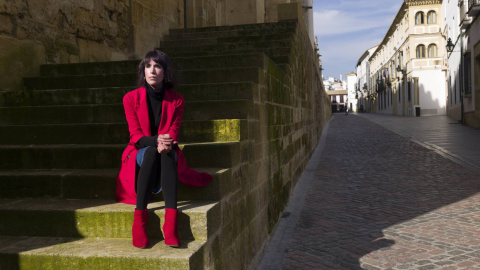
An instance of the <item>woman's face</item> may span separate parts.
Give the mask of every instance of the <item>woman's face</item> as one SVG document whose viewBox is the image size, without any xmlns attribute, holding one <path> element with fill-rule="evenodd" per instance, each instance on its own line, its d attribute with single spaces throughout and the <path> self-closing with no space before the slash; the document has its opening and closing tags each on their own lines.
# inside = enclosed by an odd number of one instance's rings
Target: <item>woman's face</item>
<svg viewBox="0 0 480 270">
<path fill-rule="evenodd" d="M 161 86 L 163 82 L 164 76 L 164 71 L 162 66 L 151 59 L 150 62 L 145 65 L 145 78 L 147 83 L 155 89 L 160 89 Z"/>
</svg>

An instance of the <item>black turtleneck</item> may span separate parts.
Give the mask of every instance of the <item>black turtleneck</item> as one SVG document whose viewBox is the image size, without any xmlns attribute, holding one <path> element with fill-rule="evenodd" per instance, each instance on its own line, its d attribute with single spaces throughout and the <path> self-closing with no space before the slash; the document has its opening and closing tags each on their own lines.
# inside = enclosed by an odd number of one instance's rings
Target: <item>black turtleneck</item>
<svg viewBox="0 0 480 270">
<path fill-rule="evenodd" d="M 149 84 L 146 84 L 147 100 L 149 117 L 151 133 L 152 136 L 145 136 L 139 139 L 136 144 L 135 144 L 137 148 L 142 148 L 148 146 L 157 146 L 158 131 L 160 123 L 162 111 L 162 106 L 164 94 L 164 91 L 163 87 L 157 90 L 152 88 Z"/>
</svg>

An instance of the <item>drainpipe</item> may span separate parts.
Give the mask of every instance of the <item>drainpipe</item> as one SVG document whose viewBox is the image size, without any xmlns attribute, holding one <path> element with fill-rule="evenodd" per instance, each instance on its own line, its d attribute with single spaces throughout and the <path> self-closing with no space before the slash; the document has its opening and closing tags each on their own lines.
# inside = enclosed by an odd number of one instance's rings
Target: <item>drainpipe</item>
<svg viewBox="0 0 480 270">
<path fill-rule="evenodd" d="M 463 98 L 464 92 L 464 77 L 463 54 L 463 31 L 464 30 L 460 29 L 460 74 L 461 79 L 460 88 L 460 92 L 461 112 L 461 124 L 464 125 L 464 102 Z"/>
<path fill-rule="evenodd" d="M 184 10 L 184 28 L 187 28 L 187 3 L 186 5 L 187 0 L 183 0 Z"/>
</svg>

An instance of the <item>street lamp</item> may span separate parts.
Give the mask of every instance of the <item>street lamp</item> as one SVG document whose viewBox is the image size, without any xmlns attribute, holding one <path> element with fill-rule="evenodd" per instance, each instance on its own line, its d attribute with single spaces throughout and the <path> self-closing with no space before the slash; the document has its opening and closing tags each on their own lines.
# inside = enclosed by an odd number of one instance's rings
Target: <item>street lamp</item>
<svg viewBox="0 0 480 270">
<path fill-rule="evenodd" d="M 464 86 L 463 61 L 463 32 L 461 29 L 459 38 L 460 40 L 460 76 L 461 80 L 460 85 L 460 93 L 461 113 L 461 119 L 460 121 L 463 126 L 464 122 L 464 103 L 463 98 Z M 451 38 L 448 38 L 446 48 L 447 52 L 450 53 L 450 55 L 454 52 L 454 48 L 455 46 L 452 41 Z"/>
<path fill-rule="evenodd" d="M 448 38 L 447 44 L 446 47 L 447 52 L 451 53 L 452 52 L 453 52 L 455 46 L 452 41 L 451 38 Z"/>
<path fill-rule="evenodd" d="M 382 85 L 382 80 L 379 76 L 376 81 L 377 83 L 377 91 L 378 93 L 381 89 L 382 87 L 381 83 Z"/>
</svg>

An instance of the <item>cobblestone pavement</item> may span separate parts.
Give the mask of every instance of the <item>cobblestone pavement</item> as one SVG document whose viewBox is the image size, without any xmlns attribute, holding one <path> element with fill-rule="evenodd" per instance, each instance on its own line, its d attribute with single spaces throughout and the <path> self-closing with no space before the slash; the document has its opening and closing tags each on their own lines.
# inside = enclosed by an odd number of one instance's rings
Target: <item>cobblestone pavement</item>
<svg viewBox="0 0 480 270">
<path fill-rule="evenodd" d="M 473 169 L 480 171 L 480 130 L 475 130 L 466 126 L 461 125 L 456 121 L 446 116 L 437 115 L 433 116 L 417 117 L 407 117 L 391 115 L 370 113 L 363 113 L 357 115 L 367 118 L 372 121 L 398 133 L 403 136 L 408 137 L 421 142 L 438 150 L 454 160 L 462 162 Z"/>
<path fill-rule="evenodd" d="M 336 115 L 330 122 L 325 145 L 317 166 L 299 218 L 283 258 L 282 269 L 480 269 L 480 173 L 470 170 L 407 138 L 399 135 L 365 118 L 353 115 Z"/>
</svg>

